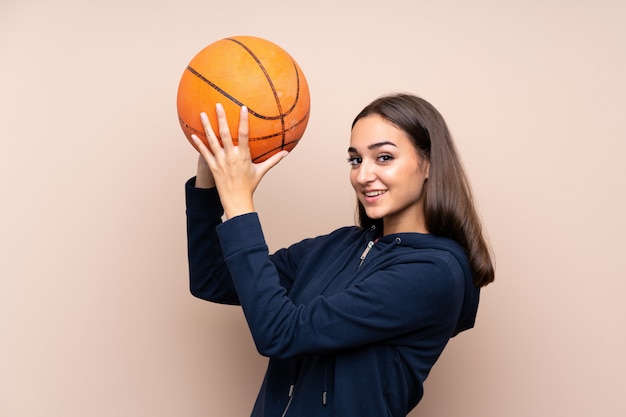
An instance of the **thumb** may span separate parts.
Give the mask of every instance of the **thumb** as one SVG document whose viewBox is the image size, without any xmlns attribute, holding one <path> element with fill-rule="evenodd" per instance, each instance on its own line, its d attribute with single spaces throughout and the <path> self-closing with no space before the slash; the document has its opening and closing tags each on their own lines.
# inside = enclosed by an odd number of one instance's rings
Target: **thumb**
<svg viewBox="0 0 626 417">
<path fill-rule="evenodd" d="M 275 166 L 284 158 L 290 153 L 284 149 L 283 151 L 276 153 L 266 160 L 260 163 L 256 164 L 262 177 L 269 171 L 269 170 Z"/>
</svg>

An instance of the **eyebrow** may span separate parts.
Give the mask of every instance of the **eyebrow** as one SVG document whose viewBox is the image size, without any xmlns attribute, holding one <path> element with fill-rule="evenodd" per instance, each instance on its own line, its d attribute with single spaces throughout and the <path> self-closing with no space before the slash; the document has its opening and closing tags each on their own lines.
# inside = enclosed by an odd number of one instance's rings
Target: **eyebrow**
<svg viewBox="0 0 626 417">
<path fill-rule="evenodd" d="M 398 146 L 394 143 L 390 141 L 381 141 L 383 142 L 379 142 L 366 146 L 370 150 L 381 147 L 386 145 L 390 145 L 396 147 Z M 357 152 L 356 148 L 352 147 L 348 147 L 348 152 L 354 153 L 358 153 Z"/>
</svg>

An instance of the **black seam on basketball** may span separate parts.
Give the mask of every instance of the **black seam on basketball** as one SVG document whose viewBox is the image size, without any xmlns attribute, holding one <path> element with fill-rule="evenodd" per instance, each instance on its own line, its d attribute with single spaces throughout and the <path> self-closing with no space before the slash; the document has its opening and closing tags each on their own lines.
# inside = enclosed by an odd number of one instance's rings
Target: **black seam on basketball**
<svg viewBox="0 0 626 417">
<path fill-rule="evenodd" d="M 297 139 L 289 142 L 286 142 L 284 145 L 278 146 L 263 153 L 259 155 L 252 159 L 253 163 L 254 162 L 278 150 L 281 150 L 288 146 L 292 144 L 294 144 L 294 148 L 300 140 L 301 139 Z"/>
<path fill-rule="evenodd" d="M 241 46 L 252 57 L 259 67 L 263 73 L 267 81 L 274 96 L 277 107 L 278 113 L 280 117 L 282 136 L 282 147 L 286 146 L 285 145 L 285 116 L 283 115 L 282 108 L 279 97 L 273 82 L 266 69 L 260 60 L 253 51 L 241 42 L 235 39 L 231 38 L 227 38 L 227 39 Z"/>
<path fill-rule="evenodd" d="M 191 66 L 189 66 L 185 69 L 194 75 L 224 96 L 226 98 L 239 106 L 243 106 L 245 104 L 238 100 L 221 88 L 214 83 L 209 80 Z M 295 103 L 287 114 L 286 112 L 284 115 L 272 116 L 263 115 L 248 107 L 248 113 L 260 119 L 267 120 L 276 120 L 287 115 L 295 108 Z M 298 91 L 297 95 L 300 93 Z"/>
<path fill-rule="evenodd" d="M 205 137 L 205 132 L 196 129 L 190 125 L 179 115 L 179 123 L 180 123 L 187 129 L 198 135 Z"/>
<path fill-rule="evenodd" d="M 284 114 L 286 115 L 291 113 L 296 107 L 299 101 L 300 85 L 300 73 L 297 66 L 296 62 L 292 59 L 292 63 L 293 63 L 296 76 L 296 85 L 297 87 L 296 92 L 296 96 L 293 104 L 291 108 Z"/>
<path fill-rule="evenodd" d="M 221 88 L 214 83 L 209 80 L 192 67 L 188 65 L 187 70 L 204 82 L 217 91 L 229 100 L 241 107 L 245 104 L 238 100 Z M 266 120 L 275 120 L 280 118 L 282 116 L 265 116 L 258 113 L 248 107 L 248 112 L 258 118 Z"/>
<path fill-rule="evenodd" d="M 188 65 L 187 70 L 214 89 L 231 101 L 240 106 L 244 104 L 239 101 L 229 94 L 224 90 L 209 80 L 192 67 Z"/>
<path fill-rule="evenodd" d="M 204 131 L 197 129 L 193 127 L 188 123 L 179 115 L 178 118 L 181 125 L 198 136 L 202 137 L 206 139 L 206 135 Z M 304 116 L 289 128 L 285 130 L 285 134 L 286 133 L 295 129 L 301 124 L 307 121 L 309 116 L 310 112 L 307 112 Z M 274 134 L 256 137 L 249 137 L 249 142 L 259 141 L 264 140 L 271 139 L 282 134 L 279 132 Z M 238 138 L 233 137 L 234 141 Z M 286 144 L 291 143 L 290 141 Z"/>
<path fill-rule="evenodd" d="M 303 117 L 303 118 L 299 120 L 289 128 L 285 129 L 285 133 L 289 132 L 296 129 L 298 126 L 308 120 L 309 112 L 307 112 Z M 282 134 L 278 132 L 270 135 L 256 137 L 252 138 L 249 138 L 249 142 L 271 139 Z"/>
</svg>

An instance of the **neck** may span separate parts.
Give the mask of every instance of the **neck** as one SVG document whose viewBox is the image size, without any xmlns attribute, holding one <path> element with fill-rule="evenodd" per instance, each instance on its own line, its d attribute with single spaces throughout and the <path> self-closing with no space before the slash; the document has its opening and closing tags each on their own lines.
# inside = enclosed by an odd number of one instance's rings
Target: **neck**
<svg viewBox="0 0 626 417">
<path fill-rule="evenodd" d="M 429 232 L 423 220 L 421 221 L 388 221 L 385 219 L 383 219 L 383 235 L 387 235 L 401 233 L 415 233 L 428 234 Z"/>
</svg>

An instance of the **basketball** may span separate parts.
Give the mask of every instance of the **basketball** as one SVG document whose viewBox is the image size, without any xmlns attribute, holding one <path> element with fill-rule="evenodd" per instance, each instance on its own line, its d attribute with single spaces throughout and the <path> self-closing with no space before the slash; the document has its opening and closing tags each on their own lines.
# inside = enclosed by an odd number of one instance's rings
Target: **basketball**
<svg viewBox="0 0 626 417">
<path fill-rule="evenodd" d="M 205 47 L 190 61 L 180 80 L 177 96 L 177 108 L 180 125 L 189 142 L 194 146 L 191 135 L 195 134 L 207 145 L 207 139 L 200 120 L 200 112 L 206 112 L 215 133 L 219 137 L 215 107 L 216 103 L 221 103 L 225 109 L 232 138 L 236 145 L 241 106 L 247 106 L 249 116 L 249 146 L 253 162 L 261 162 L 283 149 L 290 151 L 298 144 L 307 126 L 310 110 L 310 97 L 308 85 L 302 70 L 293 58 L 282 48 L 267 40 L 249 36 L 236 36 L 219 40 Z"/>
</svg>

